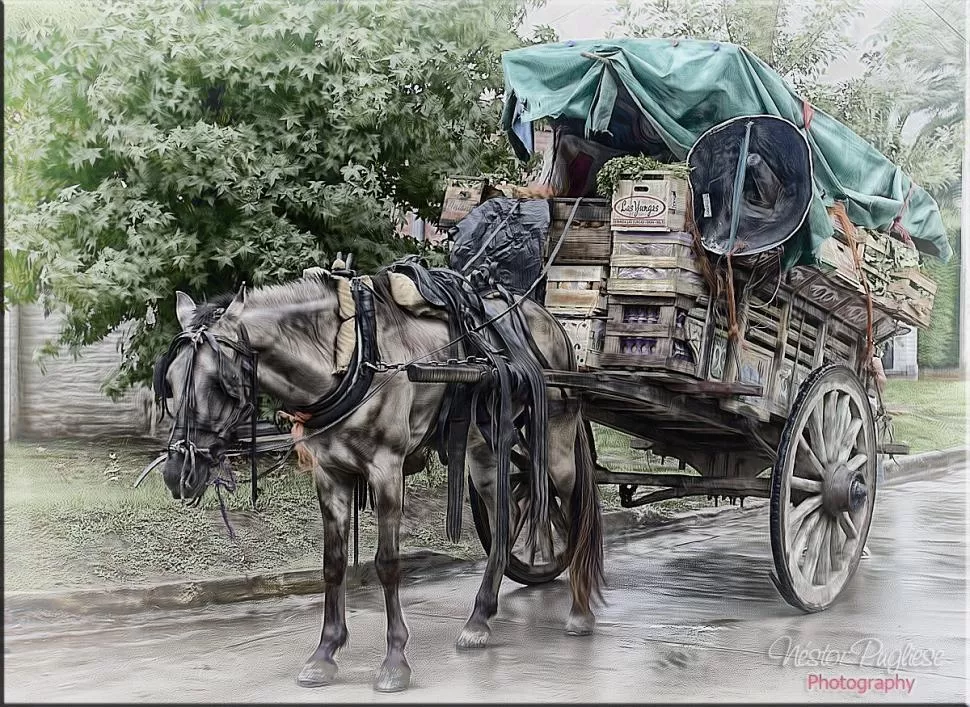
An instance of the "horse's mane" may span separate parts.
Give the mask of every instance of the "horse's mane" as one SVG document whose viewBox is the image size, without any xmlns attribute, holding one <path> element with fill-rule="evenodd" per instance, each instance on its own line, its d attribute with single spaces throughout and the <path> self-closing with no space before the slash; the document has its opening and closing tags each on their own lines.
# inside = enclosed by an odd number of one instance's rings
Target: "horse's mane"
<svg viewBox="0 0 970 707">
<path fill-rule="evenodd" d="M 228 292 L 216 296 L 210 300 L 203 301 L 197 305 L 191 321 L 191 325 L 192 329 L 203 326 L 209 326 L 215 323 L 221 316 L 225 309 L 231 302 L 235 293 Z"/>
<path fill-rule="evenodd" d="M 293 304 L 318 299 L 323 295 L 337 296 L 330 279 L 319 276 L 311 275 L 306 277 L 250 290 L 246 295 L 246 306 L 271 308 L 275 306 Z M 226 292 L 217 295 L 198 304 L 191 322 L 192 327 L 209 326 L 218 321 L 235 296 L 235 292 Z"/>
</svg>

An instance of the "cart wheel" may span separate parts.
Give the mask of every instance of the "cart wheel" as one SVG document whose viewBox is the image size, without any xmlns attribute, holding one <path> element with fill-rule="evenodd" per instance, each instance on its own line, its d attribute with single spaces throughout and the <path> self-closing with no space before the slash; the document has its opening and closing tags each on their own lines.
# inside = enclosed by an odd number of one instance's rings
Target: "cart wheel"
<svg viewBox="0 0 970 707">
<path fill-rule="evenodd" d="M 857 568 L 869 530 L 875 498 L 877 458 L 873 415 L 865 388 L 852 370 L 842 365 L 826 365 L 814 371 L 802 384 L 783 430 L 772 474 L 770 504 L 771 543 L 775 569 L 772 579 L 787 603 L 808 612 L 820 611 L 832 604 L 848 583 Z"/>
<path fill-rule="evenodd" d="M 510 525 L 510 553 L 504 576 L 525 585 L 542 584 L 553 580 L 563 573 L 571 559 L 568 551 L 569 521 L 554 486 L 550 481 L 549 506 L 549 524 L 537 533 L 539 549 L 530 550 L 527 541 L 530 523 L 528 510 L 531 504 L 531 485 L 525 473 L 512 473 L 510 477 L 510 496 L 511 502 Z M 487 505 L 469 478 L 469 498 L 475 527 L 483 548 L 487 554 L 491 547 L 491 532 Z"/>
</svg>

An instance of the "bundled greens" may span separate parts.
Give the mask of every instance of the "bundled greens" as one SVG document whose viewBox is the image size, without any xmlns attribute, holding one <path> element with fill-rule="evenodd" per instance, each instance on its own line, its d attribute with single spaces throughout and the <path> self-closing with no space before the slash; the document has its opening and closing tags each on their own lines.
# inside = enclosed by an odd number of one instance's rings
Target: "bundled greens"
<svg viewBox="0 0 970 707">
<path fill-rule="evenodd" d="M 678 178 L 687 179 L 689 175 L 689 167 L 685 162 L 671 163 L 662 163 L 650 157 L 629 155 L 613 158 L 606 162 L 596 176 L 596 190 L 598 195 L 610 198 L 618 182 L 622 179 L 637 179 L 649 172 L 660 171 L 668 171 Z"/>
</svg>

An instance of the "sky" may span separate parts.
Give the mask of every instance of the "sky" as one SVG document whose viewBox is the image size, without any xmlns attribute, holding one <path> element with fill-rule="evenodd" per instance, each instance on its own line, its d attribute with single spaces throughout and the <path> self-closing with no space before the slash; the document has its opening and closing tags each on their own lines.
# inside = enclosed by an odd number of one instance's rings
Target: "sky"
<svg viewBox="0 0 970 707">
<path fill-rule="evenodd" d="M 547 0 L 546 5 L 529 13 L 526 27 L 522 30 L 525 36 L 531 33 L 531 27 L 545 23 L 556 29 L 561 40 L 603 38 L 615 21 L 614 0 Z M 863 0 L 860 15 L 853 23 L 850 31 L 858 46 L 864 41 L 891 12 L 902 0 Z M 862 66 L 859 61 L 862 51 L 860 46 L 850 55 L 834 63 L 824 78 L 834 81 L 842 80 L 862 72 Z M 910 4 L 918 0 L 908 0 Z"/>
</svg>

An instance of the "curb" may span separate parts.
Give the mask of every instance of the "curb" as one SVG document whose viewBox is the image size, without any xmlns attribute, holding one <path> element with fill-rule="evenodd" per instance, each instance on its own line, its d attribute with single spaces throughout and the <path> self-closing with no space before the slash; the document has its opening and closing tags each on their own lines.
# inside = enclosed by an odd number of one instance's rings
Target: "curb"
<svg viewBox="0 0 970 707">
<path fill-rule="evenodd" d="M 296 595 L 320 594 L 323 583 L 322 568 L 162 583 L 150 586 L 68 590 L 8 592 L 4 594 L 5 612 L 55 612 L 76 615 L 107 613 L 130 614 L 155 609 L 183 609 Z M 726 514 L 739 514 L 767 506 L 767 499 L 750 498 L 745 506 L 729 504 L 681 512 L 666 517 L 649 507 L 608 511 L 603 514 L 604 533 L 608 535 L 636 531 L 665 532 L 708 521 Z M 967 448 L 946 449 L 885 461 L 885 484 L 893 485 L 945 472 L 968 457 Z M 438 569 L 467 565 L 468 560 L 429 550 L 419 550 L 401 554 L 402 570 L 409 573 L 433 568 Z M 378 581 L 372 559 L 347 569 L 347 588 L 354 588 Z"/>
<path fill-rule="evenodd" d="M 4 593 L 4 613 L 22 611 L 67 613 L 75 616 L 96 613 L 129 614 L 154 609 L 183 609 L 198 608 L 212 604 L 223 604 L 289 596 L 321 593 L 323 584 L 323 567 L 314 569 L 170 582 L 138 587 L 112 587 L 101 589 L 74 589 L 54 591 L 25 591 Z M 401 554 L 402 569 L 406 572 L 464 564 L 465 560 L 429 550 L 419 550 Z M 346 588 L 355 588 L 379 581 L 372 560 L 347 568 Z"/>
<path fill-rule="evenodd" d="M 916 479 L 913 477 L 922 477 L 942 473 L 961 463 L 966 463 L 970 454 L 970 450 L 963 447 L 955 447 L 945 450 L 935 451 L 899 458 L 889 458 L 884 463 L 885 477 L 883 482 L 890 485 Z"/>
</svg>

